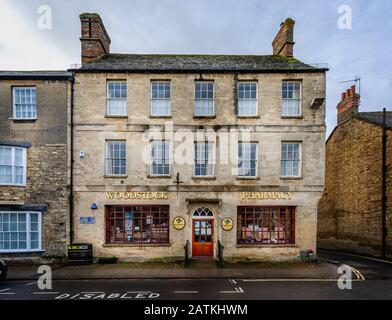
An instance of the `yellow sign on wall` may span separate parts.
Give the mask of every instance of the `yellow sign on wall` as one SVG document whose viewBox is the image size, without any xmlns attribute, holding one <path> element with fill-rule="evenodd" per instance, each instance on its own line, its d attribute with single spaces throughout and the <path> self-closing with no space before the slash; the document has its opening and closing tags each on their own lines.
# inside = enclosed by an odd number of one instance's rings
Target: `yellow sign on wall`
<svg viewBox="0 0 392 320">
<path fill-rule="evenodd" d="M 242 192 L 241 195 L 241 199 L 244 200 L 289 200 L 293 199 L 293 193 L 291 192 Z"/>
<path fill-rule="evenodd" d="M 107 198 L 110 199 L 168 199 L 168 193 L 166 192 L 105 192 Z"/>
<path fill-rule="evenodd" d="M 227 218 L 223 218 L 221 222 L 221 226 L 223 230 L 228 231 L 232 230 L 234 226 L 234 222 L 233 219 L 226 217 Z"/>
<path fill-rule="evenodd" d="M 179 216 L 178 216 L 173 219 L 173 225 L 176 230 L 182 230 L 185 226 L 186 223 L 184 218 Z"/>
</svg>

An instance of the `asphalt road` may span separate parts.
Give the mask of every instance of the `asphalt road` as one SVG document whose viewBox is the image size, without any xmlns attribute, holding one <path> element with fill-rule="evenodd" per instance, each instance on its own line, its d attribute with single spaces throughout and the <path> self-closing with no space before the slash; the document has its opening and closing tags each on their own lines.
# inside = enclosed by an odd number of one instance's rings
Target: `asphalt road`
<svg viewBox="0 0 392 320">
<path fill-rule="evenodd" d="M 174 300 L 257 300 L 270 299 L 274 300 L 285 299 L 320 299 L 324 300 L 335 299 L 392 299 L 392 264 L 348 255 L 325 252 L 319 252 L 319 257 L 351 266 L 360 273 L 353 273 L 354 277 L 351 289 L 342 290 L 338 288 L 337 281 L 325 279 L 316 280 L 304 279 L 214 279 L 154 279 L 116 280 L 65 280 L 53 281 L 51 290 L 39 290 L 36 282 L 28 281 L 0 281 L 0 300 L 41 300 L 45 299 L 52 300 L 108 300 L 112 299 L 129 300 L 148 300 L 152 301 L 161 299 Z"/>
</svg>

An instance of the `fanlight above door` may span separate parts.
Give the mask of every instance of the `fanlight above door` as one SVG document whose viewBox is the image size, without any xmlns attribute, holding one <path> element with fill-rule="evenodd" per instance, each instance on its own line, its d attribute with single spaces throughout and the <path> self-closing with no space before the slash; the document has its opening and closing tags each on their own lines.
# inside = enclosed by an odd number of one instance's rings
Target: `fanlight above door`
<svg viewBox="0 0 392 320">
<path fill-rule="evenodd" d="M 194 217 L 212 217 L 213 215 L 213 213 L 209 208 L 205 207 L 200 207 L 196 209 L 193 214 Z"/>
</svg>

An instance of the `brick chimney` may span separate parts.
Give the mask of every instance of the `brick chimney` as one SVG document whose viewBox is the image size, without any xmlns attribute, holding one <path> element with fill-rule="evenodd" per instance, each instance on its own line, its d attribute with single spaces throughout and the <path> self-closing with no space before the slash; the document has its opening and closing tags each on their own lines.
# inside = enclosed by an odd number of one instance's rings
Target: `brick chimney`
<svg viewBox="0 0 392 320">
<path fill-rule="evenodd" d="M 351 87 L 341 94 L 341 101 L 338 103 L 337 108 L 338 112 L 337 119 L 337 125 L 339 125 L 348 120 L 358 113 L 359 103 L 360 99 L 360 95 L 356 93 L 356 89 L 355 85 L 351 86 Z"/>
<path fill-rule="evenodd" d="M 295 22 L 292 18 L 288 18 L 283 22 L 281 23 L 279 31 L 275 37 L 272 43 L 273 51 L 273 55 L 278 55 L 288 57 L 293 57 L 293 51 L 295 42 L 294 41 L 294 28 Z"/>
<path fill-rule="evenodd" d="M 82 65 L 90 62 L 96 59 L 105 54 L 110 53 L 110 46 L 111 40 L 105 28 L 101 18 L 97 13 L 84 13 L 80 15 L 81 27 L 81 55 Z"/>
</svg>

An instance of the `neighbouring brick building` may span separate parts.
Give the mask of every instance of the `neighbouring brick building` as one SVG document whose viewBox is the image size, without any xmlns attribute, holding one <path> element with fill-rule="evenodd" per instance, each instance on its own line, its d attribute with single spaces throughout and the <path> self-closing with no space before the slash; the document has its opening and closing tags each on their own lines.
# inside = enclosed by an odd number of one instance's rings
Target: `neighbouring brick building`
<svg viewBox="0 0 392 320">
<path fill-rule="evenodd" d="M 273 55 L 224 55 L 118 54 L 110 53 L 110 39 L 98 14 L 81 14 L 82 67 L 75 70 L 74 121 L 74 243 L 93 243 L 94 256 L 116 256 L 124 260 L 144 260 L 160 258 L 182 258 L 187 241 L 191 257 L 216 257 L 218 240 L 224 245 L 224 258 L 229 259 L 296 259 L 301 251 L 316 247 L 317 208 L 324 186 L 325 98 L 325 78 L 327 69 L 310 66 L 293 58 L 293 40 L 294 20 L 288 19 L 283 23 L 273 43 Z M 179 161 L 185 141 L 190 146 L 191 154 L 184 162 Z M 234 161 L 226 161 L 227 154 L 233 155 Z"/>
<path fill-rule="evenodd" d="M 338 112 L 337 125 L 326 143 L 326 186 L 319 205 L 318 234 L 318 244 L 320 248 L 347 251 L 376 256 L 382 256 L 383 246 L 383 227 L 383 170 L 385 174 L 385 235 L 385 252 L 387 257 L 392 258 L 392 176 L 391 172 L 392 164 L 392 112 L 386 112 L 385 147 L 385 161 L 383 166 L 383 112 L 358 112 L 360 97 L 353 86 L 342 95 L 341 100 L 337 107 Z"/>
<path fill-rule="evenodd" d="M 69 101 L 71 73 L 63 71 L 0 71 L 0 257 L 14 261 L 52 261 L 64 258 L 68 240 L 69 216 L 68 181 L 67 114 Z"/>
</svg>

